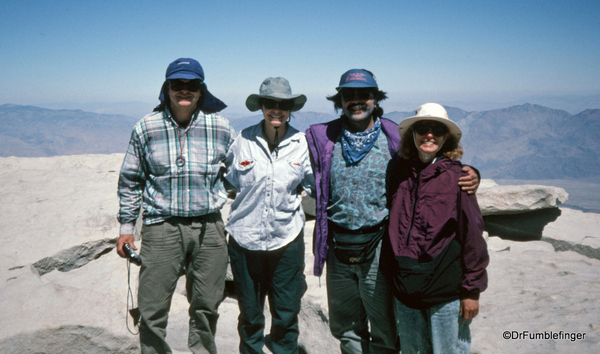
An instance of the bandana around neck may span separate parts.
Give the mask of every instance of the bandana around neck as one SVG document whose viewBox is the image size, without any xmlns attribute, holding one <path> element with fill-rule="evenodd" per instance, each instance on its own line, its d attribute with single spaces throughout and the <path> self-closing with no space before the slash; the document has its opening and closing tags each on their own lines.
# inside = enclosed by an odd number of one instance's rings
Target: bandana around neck
<svg viewBox="0 0 600 354">
<path fill-rule="evenodd" d="M 343 125 L 341 138 L 342 148 L 342 153 L 347 162 L 351 164 L 359 162 L 371 149 L 374 145 L 381 131 L 381 122 L 379 118 L 377 118 L 373 127 L 365 132 L 361 132 L 353 133 L 346 129 L 346 124 Z"/>
</svg>

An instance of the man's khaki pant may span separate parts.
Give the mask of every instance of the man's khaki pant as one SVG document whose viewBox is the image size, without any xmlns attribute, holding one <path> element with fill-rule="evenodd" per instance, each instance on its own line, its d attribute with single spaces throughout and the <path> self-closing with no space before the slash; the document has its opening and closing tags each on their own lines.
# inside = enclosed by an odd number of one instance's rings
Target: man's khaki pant
<svg viewBox="0 0 600 354">
<path fill-rule="evenodd" d="M 152 225 L 144 225 L 142 232 L 142 245 L 140 253 L 142 260 L 139 284 L 138 303 L 141 314 L 140 327 L 140 341 L 142 353 L 171 353 L 171 349 L 165 340 L 168 317 L 172 299 L 179 277 L 185 274 L 187 295 L 190 304 L 189 313 L 190 317 L 188 346 L 193 353 L 216 353 L 215 337 L 218 315 L 217 308 L 223 299 L 227 261 L 227 246 L 225 238 L 223 221 L 219 212 L 194 218 L 183 218 L 173 217 L 164 222 Z"/>
</svg>

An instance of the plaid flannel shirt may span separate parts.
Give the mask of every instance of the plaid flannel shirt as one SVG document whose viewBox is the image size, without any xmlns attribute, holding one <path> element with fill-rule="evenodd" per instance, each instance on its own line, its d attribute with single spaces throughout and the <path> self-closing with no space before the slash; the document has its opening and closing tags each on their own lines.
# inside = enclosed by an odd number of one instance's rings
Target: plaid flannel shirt
<svg viewBox="0 0 600 354">
<path fill-rule="evenodd" d="M 144 224 L 154 224 L 175 216 L 180 217 L 191 217 L 205 215 L 220 210 L 227 198 L 222 179 L 226 154 L 235 137 L 235 133 L 228 120 L 215 113 L 207 114 L 199 110 L 189 124 L 187 133 L 178 127 L 167 108 L 164 112 L 152 112 L 135 125 L 131 137 L 121 170 L 118 185 L 118 193 L 120 200 L 120 209 L 117 217 L 121 225 L 120 234 L 133 234 L 135 223 L 142 207 Z M 177 166 L 176 161 L 181 154 L 185 160 L 184 166 Z"/>
</svg>

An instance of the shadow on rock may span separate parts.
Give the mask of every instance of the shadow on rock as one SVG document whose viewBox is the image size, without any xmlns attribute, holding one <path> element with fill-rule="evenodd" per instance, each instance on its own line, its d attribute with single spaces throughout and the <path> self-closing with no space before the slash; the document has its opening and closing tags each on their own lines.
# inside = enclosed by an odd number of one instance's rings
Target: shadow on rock
<svg viewBox="0 0 600 354">
<path fill-rule="evenodd" d="M 127 354 L 140 353 L 137 337 L 128 338 L 115 336 L 100 328 L 81 326 L 62 326 L 57 328 L 46 329 L 29 333 L 24 333 L 5 339 L 0 342 L 0 353 L 34 353 L 57 354 L 75 354 L 88 353 L 101 354 L 118 353 Z"/>
<path fill-rule="evenodd" d="M 549 208 L 547 209 L 542 209 L 520 214 L 490 215 L 483 217 L 485 225 L 485 230 L 492 236 L 497 236 L 503 239 L 515 241 L 528 241 L 541 240 L 544 227 L 549 223 L 555 221 L 561 214 L 560 208 Z"/>
</svg>

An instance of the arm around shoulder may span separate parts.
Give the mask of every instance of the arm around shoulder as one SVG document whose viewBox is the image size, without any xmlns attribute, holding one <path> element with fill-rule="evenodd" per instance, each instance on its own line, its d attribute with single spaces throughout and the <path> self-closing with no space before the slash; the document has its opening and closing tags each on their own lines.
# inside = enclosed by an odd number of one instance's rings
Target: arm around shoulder
<svg viewBox="0 0 600 354">
<path fill-rule="evenodd" d="M 467 165 L 463 165 L 462 172 L 467 174 L 460 177 L 458 184 L 461 188 L 461 189 L 469 194 L 475 194 L 480 183 L 481 177 L 479 171 L 471 166 Z"/>
</svg>

